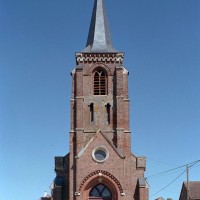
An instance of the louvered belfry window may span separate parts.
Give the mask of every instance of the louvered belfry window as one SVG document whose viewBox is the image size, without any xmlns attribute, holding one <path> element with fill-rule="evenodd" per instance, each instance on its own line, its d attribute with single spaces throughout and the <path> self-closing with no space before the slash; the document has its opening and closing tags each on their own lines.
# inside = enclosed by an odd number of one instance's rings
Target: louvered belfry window
<svg viewBox="0 0 200 200">
<path fill-rule="evenodd" d="M 106 78 L 107 79 L 106 75 L 104 71 L 100 69 L 100 70 L 95 71 L 94 74 L 94 95 L 106 95 L 107 91 L 107 82 Z"/>
</svg>

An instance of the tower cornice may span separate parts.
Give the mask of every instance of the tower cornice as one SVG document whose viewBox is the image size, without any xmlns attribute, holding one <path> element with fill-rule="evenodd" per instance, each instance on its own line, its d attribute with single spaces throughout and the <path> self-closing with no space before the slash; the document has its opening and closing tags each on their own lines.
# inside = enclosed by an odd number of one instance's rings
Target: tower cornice
<svg viewBox="0 0 200 200">
<path fill-rule="evenodd" d="M 86 63 L 98 62 L 111 63 L 123 64 L 124 53 L 122 52 L 118 53 L 76 53 L 76 60 L 77 64 Z"/>
</svg>

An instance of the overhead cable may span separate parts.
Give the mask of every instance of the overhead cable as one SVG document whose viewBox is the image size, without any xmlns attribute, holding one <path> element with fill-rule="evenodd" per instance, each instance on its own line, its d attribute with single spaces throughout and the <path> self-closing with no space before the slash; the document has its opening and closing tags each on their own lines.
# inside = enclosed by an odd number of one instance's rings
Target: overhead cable
<svg viewBox="0 0 200 200">
<path fill-rule="evenodd" d="M 183 165 L 180 166 L 175 168 L 164 171 L 153 175 L 148 176 L 147 178 L 150 178 L 158 176 L 172 171 L 185 167 L 188 165 L 192 165 L 188 167 L 190 167 L 198 163 L 199 161 L 200 163 L 200 160 L 196 160 L 198 161 L 194 161 L 190 163 Z"/>
<path fill-rule="evenodd" d="M 185 170 L 180 174 L 168 184 L 160 190 L 149 197 L 151 197 L 156 195 L 165 189 L 169 186 L 174 182 L 186 172 L 186 170 Z"/>
</svg>

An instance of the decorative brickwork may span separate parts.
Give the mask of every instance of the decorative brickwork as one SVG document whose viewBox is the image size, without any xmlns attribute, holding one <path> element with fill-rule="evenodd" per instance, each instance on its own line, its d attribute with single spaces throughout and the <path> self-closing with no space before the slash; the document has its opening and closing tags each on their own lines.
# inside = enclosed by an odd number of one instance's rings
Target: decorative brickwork
<svg viewBox="0 0 200 200">
<path fill-rule="evenodd" d="M 102 181 L 101 179 L 103 179 L 104 175 L 107 179 L 108 178 L 115 182 L 118 187 L 118 188 L 121 194 L 122 192 L 123 194 L 123 190 L 122 187 L 120 183 L 113 175 L 108 172 L 102 170 L 98 170 L 94 172 L 93 172 L 86 177 L 83 181 L 80 186 L 79 191 L 80 192 L 85 183 L 90 179 L 100 179 L 100 182 Z"/>
<path fill-rule="evenodd" d="M 124 56 L 123 53 L 118 53 L 112 54 L 104 53 L 98 54 L 94 53 L 90 54 L 82 53 L 76 53 L 76 58 L 77 64 L 86 63 L 95 63 L 102 62 L 107 64 L 112 63 L 116 63 L 123 64 L 123 60 Z"/>
</svg>

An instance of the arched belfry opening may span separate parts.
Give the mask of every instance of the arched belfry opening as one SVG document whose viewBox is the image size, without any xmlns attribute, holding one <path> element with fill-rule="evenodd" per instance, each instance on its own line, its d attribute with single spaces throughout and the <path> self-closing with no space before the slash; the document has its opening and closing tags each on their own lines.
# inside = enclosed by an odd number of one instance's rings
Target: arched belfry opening
<svg viewBox="0 0 200 200">
<path fill-rule="evenodd" d="M 107 95 L 107 75 L 106 71 L 102 68 L 96 68 L 93 73 L 93 86 L 94 90 L 93 94 L 96 95 Z"/>
</svg>

